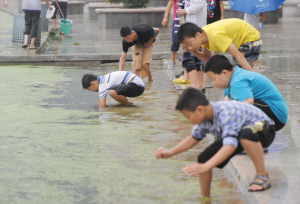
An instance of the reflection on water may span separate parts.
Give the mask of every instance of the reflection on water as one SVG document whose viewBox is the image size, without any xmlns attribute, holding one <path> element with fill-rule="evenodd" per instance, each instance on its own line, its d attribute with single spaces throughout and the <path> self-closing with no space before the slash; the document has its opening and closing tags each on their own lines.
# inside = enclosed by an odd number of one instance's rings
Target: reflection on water
<svg viewBox="0 0 300 204">
<path fill-rule="evenodd" d="M 0 103 L 1 116 L 0 173 L 1 186 L 0 197 L 0 203 L 200 203 L 199 193 L 199 186 L 197 177 L 189 177 L 182 172 L 182 168 L 188 164 L 196 161 L 197 156 L 201 150 L 211 142 L 212 138 L 200 143 L 197 147 L 185 153 L 180 154 L 169 160 L 155 160 L 154 151 L 160 146 L 171 148 L 190 133 L 192 127 L 180 113 L 174 111 L 174 106 L 179 93 L 175 91 L 171 82 L 165 80 L 166 75 L 161 62 L 155 62 L 153 68 L 154 82 L 150 84 L 146 82 L 146 92 L 141 97 L 129 99 L 135 105 L 131 107 L 121 106 L 109 97 L 107 101 L 108 106 L 105 110 L 97 109 L 97 94 L 82 90 L 80 81 L 83 74 L 90 72 L 98 75 L 108 73 L 107 69 L 116 69 L 116 65 L 103 67 L 97 69 L 17 66 L 0 67 L 1 71 L 0 90 L 3 97 Z M 214 176 L 212 186 L 212 199 L 201 203 L 243 203 L 243 195 L 238 192 L 237 187 L 231 180 L 226 180 L 227 174 L 222 170 L 214 170 Z"/>
</svg>

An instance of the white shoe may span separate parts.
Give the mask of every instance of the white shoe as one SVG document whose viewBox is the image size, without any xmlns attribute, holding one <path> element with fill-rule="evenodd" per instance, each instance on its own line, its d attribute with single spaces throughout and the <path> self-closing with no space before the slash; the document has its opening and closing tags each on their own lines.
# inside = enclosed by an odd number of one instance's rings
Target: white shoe
<svg viewBox="0 0 300 204">
<path fill-rule="evenodd" d="M 175 61 L 170 61 L 168 64 L 168 69 L 175 69 Z"/>
</svg>

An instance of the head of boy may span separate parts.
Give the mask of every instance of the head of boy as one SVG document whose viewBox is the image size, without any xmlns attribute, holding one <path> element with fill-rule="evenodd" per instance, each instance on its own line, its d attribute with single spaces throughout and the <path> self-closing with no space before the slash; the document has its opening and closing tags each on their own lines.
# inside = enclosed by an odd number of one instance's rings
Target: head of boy
<svg viewBox="0 0 300 204">
<path fill-rule="evenodd" d="M 209 111 L 209 102 L 204 94 L 201 90 L 191 87 L 185 89 L 179 97 L 179 98 L 176 105 L 176 110 L 179 110 L 187 119 L 187 120 L 193 124 L 196 124 L 200 125 L 204 120 L 208 119 L 211 114 Z"/>
<path fill-rule="evenodd" d="M 221 55 L 213 55 L 206 63 L 204 69 L 204 71 L 209 79 L 211 80 L 214 85 L 215 86 L 221 89 L 225 89 L 229 87 L 232 75 L 234 71 L 233 65 L 230 62 L 225 56 Z"/>
<path fill-rule="evenodd" d="M 180 27 L 176 35 L 178 40 L 186 51 L 197 51 L 200 49 L 201 45 L 204 45 L 206 40 L 205 34 L 202 29 L 195 24 L 193 23 L 189 23 L 189 22 L 180 26 Z"/>
<path fill-rule="evenodd" d="M 83 88 L 88 90 L 89 91 L 98 92 L 99 86 L 99 84 L 97 76 L 96 76 L 92 74 L 85 74 L 82 78 L 82 84 Z"/>
<path fill-rule="evenodd" d="M 132 31 L 132 29 L 130 27 L 126 26 L 127 27 L 122 27 L 120 31 L 120 34 L 121 36 L 124 40 L 125 41 L 129 43 L 134 41 L 134 31 Z"/>
</svg>

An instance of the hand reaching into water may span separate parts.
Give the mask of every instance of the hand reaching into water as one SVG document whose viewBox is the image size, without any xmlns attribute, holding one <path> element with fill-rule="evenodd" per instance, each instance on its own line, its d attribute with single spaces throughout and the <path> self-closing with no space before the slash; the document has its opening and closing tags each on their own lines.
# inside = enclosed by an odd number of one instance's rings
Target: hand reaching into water
<svg viewBox="0 0 300 204">
<path fill-rule="evenodd" d="M 160 148 L 156 150 L 155 155 L 156 158 L 159 159 L 166 159 L 171 157 L 172 156 L 170 152 L 166 150 L 162 147 L 160 147 Z"/>
</svg>

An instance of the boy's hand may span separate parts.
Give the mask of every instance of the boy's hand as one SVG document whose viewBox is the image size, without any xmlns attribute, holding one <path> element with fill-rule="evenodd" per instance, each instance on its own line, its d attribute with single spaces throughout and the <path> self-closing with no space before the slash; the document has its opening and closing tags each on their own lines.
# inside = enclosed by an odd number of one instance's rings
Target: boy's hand
<svg viewBox="0 0 300 204">
<path fill-rule="evenodd" d="M 210 170 L 205 164 L 195 163 L 193 164 L 187 165 L 187 166 L 183 168 L 183 172 L 187 174 L 189 174 L 189 176 L 193 176 L 197 174 L 200 174 L 208 172 Z"/>
<path fill-rule="evenodd" d="M 170 158 L 172 156 L 169 151 L 166 150 L 162 147 L 160 147 L 160 148 L 156 150 L 155 155 L 156 158 L 159 159 L 161 158 L 164 159 Z"/>
<path fill-rule="evenodd" d="M 162 21 L 162 26 L 165 27 L 167 26 L 168 22 L 168 18 L 164 18 Z"/>
<path fill-rule="evenodd" d="M 182 16 L 182 15 L 186 14 L 186 10 L 184 9 L 177 9 L 176 14 L 177 12 L 178 17 Z"/>
</svg>

